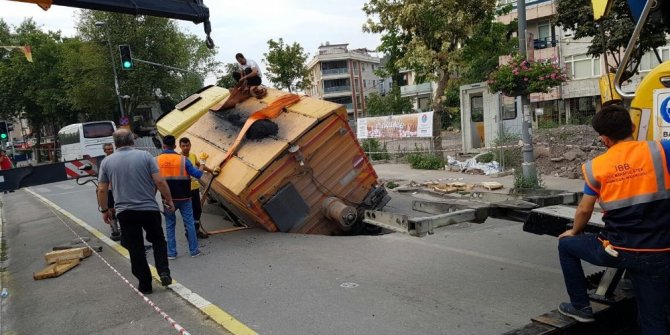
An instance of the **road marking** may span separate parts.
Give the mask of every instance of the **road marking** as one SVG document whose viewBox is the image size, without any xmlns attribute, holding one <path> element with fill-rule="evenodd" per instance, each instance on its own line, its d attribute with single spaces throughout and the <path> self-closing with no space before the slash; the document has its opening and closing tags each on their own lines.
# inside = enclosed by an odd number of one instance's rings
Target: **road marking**
<svg viewBox="0 0 670 335">
<path fill-rule="evenodd" d="M 550 273 L 562 275 L 561 269 L 530 263 L 531 262 L 520 261 L 508 258 L 490 255 L 474 251 L 441 245 L 422 240 L 418 238 L 402 238 L 396 234 L 388 234 L 381 237 L 384 239 L 390 239 L 408 242 L 436 248 L 448 251 L 488 260 L 500 263 L 526 268 L 532 270 L 541 270 Z"/>
<path fill-rule="evenodd" d="M 185 300 L 209 317 L 215 322 L 234 335 L 252 335 L 259 334 L 236 319 L 232 315 L 193 292 L 173 279 L 173 284 L 167 286 L 171 289 Z M 103 242 L 129 260 L 129 252 L 119 244 L 109 238 L 98 230 L 41 195 L 29 188 L 24 189 L 43 202 L 68 218 L 88 231 Z M 155 267 L 149 263 L 152 276 L 156 281 L 160 282 L 160 278 Z"/>
</svg>

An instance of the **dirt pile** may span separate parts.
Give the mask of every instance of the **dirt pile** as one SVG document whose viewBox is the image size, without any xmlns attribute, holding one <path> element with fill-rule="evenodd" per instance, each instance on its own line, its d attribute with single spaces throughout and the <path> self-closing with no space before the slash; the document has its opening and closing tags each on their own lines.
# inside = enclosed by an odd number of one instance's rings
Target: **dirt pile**
<svg viewBox="0 0 670 335">
<path fill-rule="evenodd" d="M 566 125 L 555 128 L 543 129 L 534 129 L 532 135 L 535 156 L 537 169 L 542 175 L 570 178 L 576 179 L 581 178 L 581 166 L 585 161 L 603 153 L 606 149 L 600 142 L 597 134 L 590 125 Z"/>
</svg>

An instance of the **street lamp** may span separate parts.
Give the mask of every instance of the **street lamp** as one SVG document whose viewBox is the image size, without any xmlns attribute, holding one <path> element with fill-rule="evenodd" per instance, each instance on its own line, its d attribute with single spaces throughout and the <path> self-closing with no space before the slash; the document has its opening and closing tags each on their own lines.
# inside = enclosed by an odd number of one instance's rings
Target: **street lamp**
<svg viewBox="0 0 670 335">
<path fill-rule="evenodd" d="M 121 117 L 124 117 L 125 115 L 123 106 L 119 90 L 118 78 L 113 54 L 111 44 L 109 33 L 109 28 L 105 22 L 98 21 L 94 23 L 96 27 L 105 27 L 105 34 L 107 39 L 109 52 L 113 70 L 115 86 L 115 91 L 117 98 L 120 111 Z"/>
</svg>

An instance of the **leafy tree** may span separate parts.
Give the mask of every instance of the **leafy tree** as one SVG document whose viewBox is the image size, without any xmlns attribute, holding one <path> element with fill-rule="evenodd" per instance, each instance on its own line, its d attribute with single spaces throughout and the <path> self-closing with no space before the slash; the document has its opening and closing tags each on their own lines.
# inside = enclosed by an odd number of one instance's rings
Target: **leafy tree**
<svg viewBox="0 0 670 335">
<path fill-rule="evenodd" d="M 609 14 L 596 23 L 593 19 L 593 12 L 590 0 L 560 0 L 558 4 L 555 22 L 558 26 L 574 31 L 574 39 L 592 38 L 591 44 L 588 48 L 588 56 L 598 57 L 607 53 L 615 63 L 614 68 L 619 68 L 623 52 L 628 43 L 634 29 L 635 23 L 625 0 L 614 0 Z M 632 56 L 630 70 L 625 73 L 623 80 L 630 78 L 637 70 L 641 57 L 647 51 L 662 46 L 666 44 L 665 34 L 670 32 L 663 24 L 660 11 L 656 11 L 651 14 L 640 35 L 639 44 Z"/>
<path fill-rule="evenodd" d="M 400 114 L 411 113 L 413 106 L 411 100 L 400 96 L 400 87 L 394 84 L 391 90 L 387 95 L 383 96 L 376 92 L 370 94 L 366 97 L 367 115 L 372 116 L 396 115 Z"/>
<path fill-rule="evenodd" d="M 443 102 L 445 89 L 449 83 L 452 61 L 456 60 L 455 53 L 459 46 L 481 22 L 490 18 L 491 12 L 495 10 L 495 0 L 446 0 L 440 1 L 418 0 L 370 0 L 362 7 L 368 18 L 362 29 L 367 32 L 380 33 L 388 39 L 383 39 L 378 51 L 399 50 L 398 59 L 389 59 L 392 68 L 405 68 L 417 73 L 419 80 L 436 80 L 437 86 L 432 103 L 434 113 L 433 128 L 434 148 L 440 153 L 442 149 L 441 121 L 444 110 Z"/>
<path fill-rule="evenodd" d="M 288 89 L 290 93 L 294 88 L 300 90 L 305 90 L 311 86 L 311 80 L 309 76 L 309 72 L 305 64 L 309 54 L 304 52 L 302 46 L 295 41 L 292 45 L 284 44 L 283 38 L 279 38 L 278 42 L 271 39 L 267 42 L 269 49 L 268 53 L 264 53 L 264 62 L 267 66 L 267 77 L 278 89 Z"/>
<path fill-rule="evenodd" d="M 228 63 L 224 65 L 224 69 L 216 84 L 218 86 L 226 88 L 230 88 L 234 87 L 237 83 L 233 77 L 232 78 L 232 73 L 239 70 L 237 63 Z"/>
<path fill-rule="evenodd" d="M 211 71 L 216 71 L 219 65 L 214 59 L 215 51 L 207 48 L 196 36 L 183 33 L 179 29 L 175 21 L 164 18 L 145 16 L 139 16 L 84 10 L 80 16 L 77 28 L 82 41 L 98 45 L 104 51 L 107 47 L 107 37 L 111 41 L 113 60 L 103 56 L 106 63 L 104 73 L 109 73 L 105 82 L 100 84 L 113 88 L 114 84 L 111 69 L 111 61 L 116 62 L 121 96 L 130 96 L 124 102 L 125 111 L 131 116 L 138 105 L 154 101 L 161 96 L 168 96 L 176 100 L 184 99 L 202 86 L 204 76 Z M 185 72 L 135 61 L 135 70 L 129 71 L 121 70 L 117 45 L 127 44 L 131 47 L 133 58 L 187 70 Z M 96 22 L 104 22 L 104 26 L 97 26 Z"/>
<path fill-rule="evenodd" d="M 42 32 L 31 18 L 23 22 L 17 27 L 15 32 L 11 32 L 4 23 L 0 25 L 2 30 L 0 44 L 5 45 L 31 45 L 34 63 L 27 62 L 22 53 L 14 51 L 3 51 L 0 57 L 0 106 L 3 118 L 12 118 L 20 116 L 27 120 L 35 135 L 37 143 L 41 143 L 42 129 L 47 129 L 52 133 L 56 133 L 61 126 L 77 117 L 67 102 L 66 93 L 63 84 L 62 40 L 59 32 Z M 38 161 L 41 161 L 41 156 L 37 155 Z"/>
</svg>

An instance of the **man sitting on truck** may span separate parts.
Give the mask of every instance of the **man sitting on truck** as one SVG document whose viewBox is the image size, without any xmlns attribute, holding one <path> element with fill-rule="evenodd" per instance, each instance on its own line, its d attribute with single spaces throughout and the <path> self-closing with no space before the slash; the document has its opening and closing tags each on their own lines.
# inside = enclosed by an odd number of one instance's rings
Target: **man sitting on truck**
<svg viewBox="0 0 670 335">
<path fill-rule="evenodd" d="M 585 182 L 584 195 L 576 211 L 573 227 L 560 235 L 558 247 L 561 266 L 570 302 L 560 304 L 559 312 L 581 322 L 593 322 L 594 317 L 590 304 L 581 260 L 600 266 L 625 269 L 632 282 L 638 309 L 638 318 L 642 335 L 657 334 L 668 335 L 664 308 L 668 296 L 670 284 L 670 203 L 670 141 L 635 141 L 632 136 L 634 129 L 628 110 L 619 105 L 607 105 L 593 117 L 592 126 L 600 136 L 601 142 L 608 148 L 605 153 L 593 159 L 582 166 Z M 592 214 L 596 200 L 605 212 L 603 219 L 605 226 L 599 234 L 582 234 Z"/>
<path fill-rule="evenodd" d="M 250 59 L 246 59 L 242 53 L 237 53 L 235 57 L 238 63 L 239 71 L 233 72 L 233 77 L 238 83 L 242 83 L 246 82 L 246 84 L 252 87 L 261 85 L 262 82 L 260 69 L 256 62 Z"/>
</svg>

